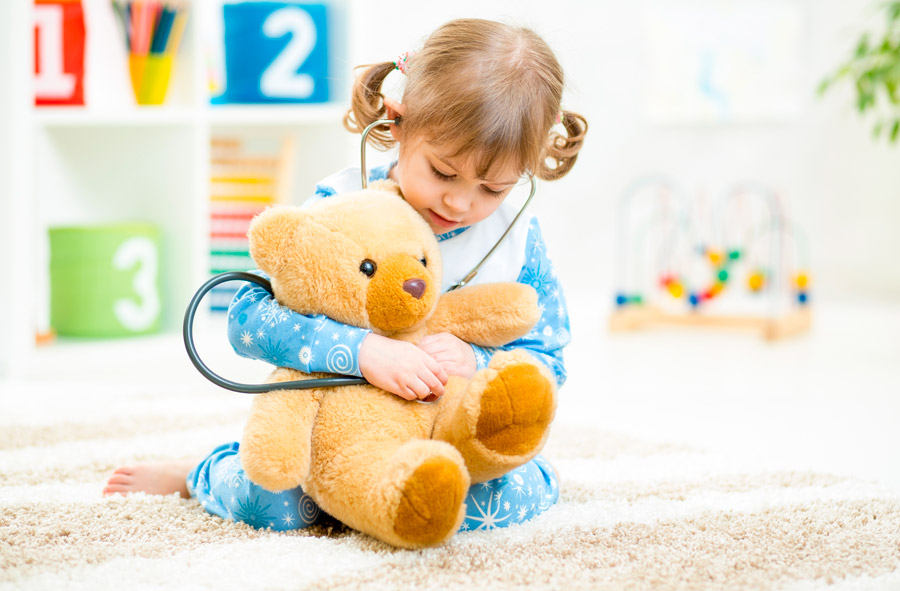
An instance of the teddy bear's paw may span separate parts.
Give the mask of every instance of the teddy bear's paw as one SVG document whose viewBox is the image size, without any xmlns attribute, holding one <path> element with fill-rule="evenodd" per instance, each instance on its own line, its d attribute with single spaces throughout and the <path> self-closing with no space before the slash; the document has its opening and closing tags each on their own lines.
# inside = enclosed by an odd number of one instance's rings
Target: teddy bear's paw
<svg viewBox="0 0 900 591">
<path fill-rule="evenodd" d="M 521 349 L 513 349 L 511 350 L 498 351 L 490 360 L 488 367 L 492 369 L 499 370 L 507 366 L 524 363 L 529 364 L 537 364 L 536 360 L 532 355 Z"/>
<path fill-rule="evenodd" d="M 526 353 L 519 351 L 499 352 L 488 366 L 497 373 L 486 382 L 482 395 L 475 437 L 486 449 L 502 456 L 522 457 L 525 462 L 532 455 L 537 453 L 542 445 L 554 414 L 556 402 L 556 391 L 555 382 L 547 369 L 537 363 Z"/>
<path fill-rule="evenodd" d="M 461 466 L 461 462 L 442 456 L 435 456 L 424 460 L 408 477 L 402 487 L 401 496 L 394 520 L 394 531 L 407 545 L 414 547 L 429 546 L 441 543 L 453 535 L 458 527 L 462 506 L 468 487 L 469 481 Z"/>
</svg>

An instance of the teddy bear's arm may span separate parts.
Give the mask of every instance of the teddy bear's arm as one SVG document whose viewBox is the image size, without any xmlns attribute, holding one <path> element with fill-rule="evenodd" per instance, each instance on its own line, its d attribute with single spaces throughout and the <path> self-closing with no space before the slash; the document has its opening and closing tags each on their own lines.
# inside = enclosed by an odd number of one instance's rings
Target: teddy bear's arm
<svg viewBox="0 0 900 591">
<path fill-rule="evenodd" d="M 312 428 L 323 394 L 319 389 L 281 390 L 259 394 L 255 399 L 245 427 L 240 447 L 240 459 L 247 476 L 255 483 L 270 491 L 279 491 L 293 488 L 301 484 L 309 474 Z M 270 381 L 275 382 L 311 377 L 280 367 L 270 376 Z"/>
<path fill-rule="evenodd" d="M 533 288 L 524 284 L 508 282 L 468 286 L 443 294 L 434 313 L 427 322 L 428 333 L 448 332 L 467 342 L 484 347 L 494 347 L 503 345 L 526 335 L 540 318 L 537 294 Z"/>
</svg>

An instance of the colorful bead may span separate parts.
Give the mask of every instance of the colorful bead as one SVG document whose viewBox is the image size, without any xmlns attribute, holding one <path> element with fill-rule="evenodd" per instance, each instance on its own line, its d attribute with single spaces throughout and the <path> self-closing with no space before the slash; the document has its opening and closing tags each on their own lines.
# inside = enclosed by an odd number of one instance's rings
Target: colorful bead
<svg viewBox="0 0 900 591">
<path fill-rule="evenodd" d="M 765 277 L 762 271 L 755 271 L 749 276 L 748 281 L 748 286 L 751 291 L 756 292 L 760 291 L 764 287 L 765 281 Z"/>
</svg>

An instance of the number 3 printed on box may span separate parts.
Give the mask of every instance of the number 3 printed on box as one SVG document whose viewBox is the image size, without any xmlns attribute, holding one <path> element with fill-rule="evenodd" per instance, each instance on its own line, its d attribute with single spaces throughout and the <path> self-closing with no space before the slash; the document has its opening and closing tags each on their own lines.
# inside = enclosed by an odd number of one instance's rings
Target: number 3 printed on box
<svg viewBox="0 0 900 591">
<path fill-rule="evenodd" d="M 122 243 L 113 255 L 113 265 L 116 270 L 127 271 L 137 267 L 133 278 L 132 287 L 138 299 L 138 304 L 131 297 L 118 299 L 114 303 L 114 316 L 126 329 L 136 332 L 143 332 L 156 325 L 160 315 L 160 302 L 157 287 L 158 258 L 156 245 L 150 239 L 143 237 L 133 237 Z"/>
<path fill-rule="evenodd" d="M 226 87 L 224 94 L 213 102 L 259 103 L 264 102 L 323 102 L 328 100 L 327 35 L 326 9 L 324 5 L 277 2 L 246 2 L 224 5 L 224 28 Z"/>
</svg>

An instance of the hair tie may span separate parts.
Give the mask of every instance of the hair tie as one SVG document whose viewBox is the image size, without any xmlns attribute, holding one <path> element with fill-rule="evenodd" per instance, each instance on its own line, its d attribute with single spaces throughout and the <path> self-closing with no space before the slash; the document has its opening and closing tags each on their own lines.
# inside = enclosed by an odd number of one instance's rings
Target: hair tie
<svg viewBox="0 0 900 591">
<path fill-rule="evenodd" d="M 559 124 L 563 123 L 564 115 L 563 111 L 559 111 L 556 116 L 555 123 L 555 124 Z"/>
<path fill-rule="evenodd" d="M 407 70 L 408 61 L 413 54 L 413 52 L 405 51 L 393 62 L 395 67 L 399 71 L 406 76 Z"/>
</svg>

